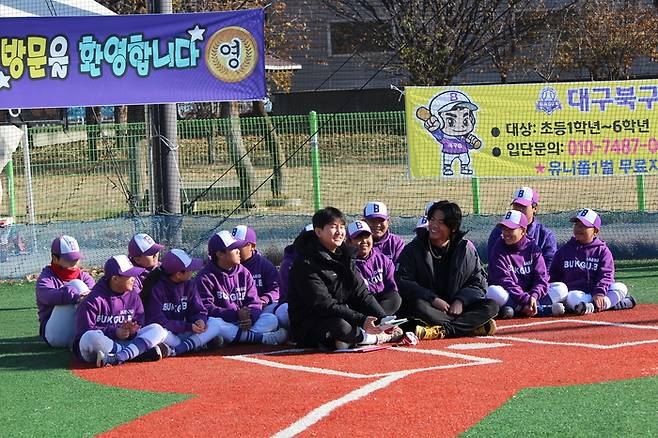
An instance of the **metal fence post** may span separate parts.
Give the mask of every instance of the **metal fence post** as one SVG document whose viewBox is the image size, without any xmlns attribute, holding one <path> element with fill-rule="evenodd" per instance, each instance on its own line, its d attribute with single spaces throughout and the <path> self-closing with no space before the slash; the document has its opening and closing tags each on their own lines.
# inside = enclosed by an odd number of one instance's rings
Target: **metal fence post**
<svg viewBox="0 0 658 438">
<path fill-rule="evenodd" d="M 7 164 L 5 168 L 7 177 L 9 208 L 9 213 L 8 213 L 10 217 L 16 217 L 15 200 L 14 174 L 13 167 L 13 159 L 10 159 Z"/>
<path fill-rule="evenodd" d="M 314 206 L 315 212 L 321 208 L 320 179 L 320 168 L 318 144 L 318 123 L 317 114 L 314 110 L 309 113 L 309 120 L 311 139 L 311 148 L 312 170 L 313 187 L 314 195 Z"/>
</svg>

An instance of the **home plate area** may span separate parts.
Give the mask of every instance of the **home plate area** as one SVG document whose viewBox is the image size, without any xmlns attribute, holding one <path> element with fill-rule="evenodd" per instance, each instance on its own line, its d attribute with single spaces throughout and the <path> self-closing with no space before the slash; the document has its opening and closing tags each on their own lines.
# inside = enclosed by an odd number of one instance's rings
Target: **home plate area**
<svg viewBox="0 0 658 438">
<path fill-rule="evenodd" d="M 101 383 L 152 391 L 172 391 L 194 394 L 193 398 L 140 418 L 108 432 L 107 436 L 138 434 L 145 436 L 190 435 L 214 430 L 226 435 L 270 436 L 285 437 L 300 434 L 327 436 L 345 435 L 368 436 L 402 432 L 406 435 L 453 436 L 466 430 L 494 411 L 520 390 L 528 387 L 573 385 L 625 379 L 658 374 L 656 363 L 658 359 L 658 305 L 640 305 L 631 310 L 606 312 L 580 317 L 518 319 L 501 321 L 496 336 L 423 341 L 414 346 L 397 347 L 365 353 L 331 353 L 291 348 L 267 349 L 251 346 L 230 347 L 213 354 L 168 359 L 157 363 L 129 364 L 114 368 L 73 370 L 82 378 Z M 196 412 L 213 412 L 191 423 L 185 419 Z M 183 384 L 175 388 L 157 383 L 173 379 Z M 260 415 L 245 406 L 257 406 L 260 411 L 277 414 Z M 170 425 L 164 433 L 158 426 L 163 421 Z"/>
</svg>

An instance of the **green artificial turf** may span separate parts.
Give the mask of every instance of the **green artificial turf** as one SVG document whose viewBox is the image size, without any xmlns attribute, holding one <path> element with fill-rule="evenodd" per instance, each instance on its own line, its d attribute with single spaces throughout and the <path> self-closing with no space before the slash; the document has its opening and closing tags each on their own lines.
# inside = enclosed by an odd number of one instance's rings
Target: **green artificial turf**
<svg viewBox="0 0 658 438">
<path fill-rule="evenodd" d="M 189 395 L 125 390 L 84 381 L 73 375 L 68 369 L 70 352 L 48 348 L 38 337 L 38 323 L 34 298 L 34 283 L 0 283 L 0 398 L 2 405 L 0 412 L 1 436 L 63 436 L 70 437 L 91 436 L 110 429 L 147 413 L 186 399 Z M 658 436 L 658 377 L 597 384 L 567 387 L 526 389 L 520 392 L 507 403 L 467 432 L 464 436 L 556 436 Z M 627 283 L 630 292 L 641 303 L 658 303 L 658 260 L 624 261 L 617 264 L 617 280 Z"/>
<path fill-rule="evenodd" d="M 37 337 L 38 327 L 33 283 L 0 283 L 0 397 L 2 404 L 0 411 L 1 436 L 23 437 L 52 436 L 79 437 L 92 436 L 189 397 L 183 394 L 161 393 L 128 390 L 87 382 L 73 375 L 68 368 L 72 354 L 66 350 L 49 348 Z"/>
<path fill-rule="evenodd" d="M 658 437 L 658 375 L 645 378 L 576 386 L 523 389 L 507 403 L 462 435 L 464 437 L 493 437 L 546 436 L 582 437 Z"/>
</svg>

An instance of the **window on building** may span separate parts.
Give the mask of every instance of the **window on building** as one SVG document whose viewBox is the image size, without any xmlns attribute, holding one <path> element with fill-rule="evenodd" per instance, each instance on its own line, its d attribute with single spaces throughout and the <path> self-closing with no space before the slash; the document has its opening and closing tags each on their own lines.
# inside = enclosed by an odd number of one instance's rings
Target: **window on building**
<svg viewBox="0 0 658 438">
<path fill-rule="evenodd" d="M 374 21 L 361 23 L 347 22 L 334 22 L 329 24 L 329 46 L 330 55 L 348 55 L 354 53 L 373 53 L 389 51 L 388 43 L 390 40 L 390 28 L 385 24 L 381 24 Z"/>
</svg>

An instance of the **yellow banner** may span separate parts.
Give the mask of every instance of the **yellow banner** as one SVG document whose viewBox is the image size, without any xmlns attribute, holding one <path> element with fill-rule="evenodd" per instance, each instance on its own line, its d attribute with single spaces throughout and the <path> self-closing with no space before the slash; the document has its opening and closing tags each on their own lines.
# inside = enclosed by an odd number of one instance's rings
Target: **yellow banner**
<svg viewBox="0 0 658 438">
<path fill-rule="evenodd" d="M 497 177 L 518 176 L 551 177 L 658 174 L 658 80 L 640 81 L 590 82 L 573 83 L 434 87 L 406 87 L 405 103 L 410 172 L 412 177 Z"/>
</svg>

